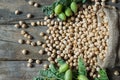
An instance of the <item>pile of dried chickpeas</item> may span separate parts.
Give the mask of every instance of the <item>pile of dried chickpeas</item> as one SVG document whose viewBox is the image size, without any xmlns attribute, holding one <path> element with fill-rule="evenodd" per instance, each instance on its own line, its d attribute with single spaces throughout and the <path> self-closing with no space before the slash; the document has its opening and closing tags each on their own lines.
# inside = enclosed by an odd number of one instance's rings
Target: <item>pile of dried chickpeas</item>
<svg viewBox="0 0 120 80">
<path fill-rule="evenodd" d="M 48 60 L 50 63 L 57 64 L 57 58 L 61 58 L 65 60 L 69 65 L 72 68 L 78 69 L 78 61 L 77 61 L 79 57 L 82 57 L 85 63 L 87 71 L 89 71 L 89 76 L 94 77 L 98 76 L 94 73 L 100 69 L 97 62 L 97 57 L 98 57 L 103 61 L 104 61 L 106 53 L 107 53 L 107 42 L 109 37 L 108 30 L 108 22 L 104 12 L 102 12 L 98 15 L 103 19 L 101 23 L 98 23 L 96 13 L 98 9 L 105 6 L 105 1 L 107 0 L 102 0 L 99 2 L 100 0 L 92 0 L 90 1 L 95 1 L 95 5 L 91 5 L 87 6 L 88 5 L 83 5 L 82 10 L 81 10 L 76 14 L 65 21 L 56 20 L 54 19 L 55 15 L 51 14 L 50 16 L 46 16 L 44 17 L 44 21 L 31 22 L 31 26 L 47 26 L 48 28 L 46 32 L 48 33 L 46 34 L 43 32 L 42 31 L 39 35 L 43 37 L 45 41 L 45 43 L 42 43 L 42 42 L 38 40 L 37 42 L 32 41 L 33 38 L 34 40 L 34 37 L 24 30 L 21 30 L 21 35 L 27 39 L 27 40 L 20 39 L 19 38 L 18 43 L 23 44 L 27 44 L 33 46 L 43 46 L 41 47 L 45 50 L 40 50 L 37 52 L 41 55 L 43 55 L 45 51 L 49 57 L 48 56 Z M 29 27 L 26 22 L 22 21 L 18 21 L 20 22 L 14 26 L 17 28 L 27 28 Z M 32 1 L 29 1 L 28 4 L 35 7 L 39 7 L 41 5 L 37 3 Z M 28 59 L 28 63 L 27 65 L 28 67 L 32 67 L 33 66 L 32 61 L 33 63 L 33 59 L 29 58 L 31 59 Z M 25 49 L 21 51 L 22 54 L 27 55 L 29 52 L 30 51 Z M 34 16 L 30 13 L 29 13 L 25 16 L 28 18 L 33 18 Z M 36 60 L 35 62 L 38 64 L 42 63 L 41 62 L 41 60 Z M 15 12 L 17 15 L 21 13 L 21 11 L 17 10 Z M 44 68 L 46 68 L 49 66 L 46 64 L 45 63 Z"/>
</svg>

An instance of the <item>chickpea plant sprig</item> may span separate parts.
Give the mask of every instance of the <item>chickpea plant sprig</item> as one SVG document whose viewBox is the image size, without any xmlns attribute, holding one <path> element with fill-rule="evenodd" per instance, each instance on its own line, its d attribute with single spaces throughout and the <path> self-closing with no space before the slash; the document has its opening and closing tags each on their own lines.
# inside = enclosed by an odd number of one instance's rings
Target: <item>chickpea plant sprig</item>
<svg viewBox="0 0 120 80">
<path fill-rule="evenodd" d="M 85 0 L 58 0 L 54 2 L 50 5 L 48 6 L 43 6 L 42 9 L 43 13 L 46 13 L 44 14 L 49 16 L 50 14 L 54 14 L 55 13 L 60 19 L 64 21 L 65 19 L 66 21 L 67 17 L 69 17 L 73 15 L 74 12 L 74 14 L 78 11 L 78 7 L 77 3 L 81 3 L 79 2 L 84 3 L 87 1 Z"/>
<path fill-rule="evenodd" d="M 39 72 L 39 76 L 34 78 L 33 80 L 90 80 L 87 78 L 87 74 L 86 67 L 85 67 L 83 59 L 81 58 L 78 59 L 78 71 L 70 69 L 68 65 L 63 59 L 60 58 L 56 61 L 58 61 L 58 64 L 60 64 L 59 68 L 54 66 L 53 64 L 50 64 L 49 68 L 46 70 L 42 70 L 42 68 Z M 97 73 L 101 76 L 98 78 L 93 79 L 95 80 L 109 80 L 106 72 L 104 69 L 102 69 Z"/>
</svg>

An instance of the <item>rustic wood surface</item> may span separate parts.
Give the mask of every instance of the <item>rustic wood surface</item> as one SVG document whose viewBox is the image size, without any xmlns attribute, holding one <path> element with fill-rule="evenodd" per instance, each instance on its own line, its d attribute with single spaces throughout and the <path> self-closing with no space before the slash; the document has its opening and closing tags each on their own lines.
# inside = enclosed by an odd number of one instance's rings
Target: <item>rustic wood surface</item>
<svg viewBox="0 0 120 80">
<path fill-rule="evenodd" d="M 34 68 L 27 68 L 26 64 L 28 63 L 26 62 L 28 58 L 38 59 L 43 60 L 43 64 L 46 63 L 47 56 L 45 55 L 42 56 L 38 54 L 38 50 L 43 49 L 39 46 L 35 47 L 33 47 L 29 45 L 22 45 L 17 43 L 17 40 L 20 39 L 24 39 L 20 32 L 21 29 L 14 28 L 14 24 L 17 23 L 18 23 L 19 20 L 23 20 L 29 24 L 31 21 L 35 21 L 43 19 L 44 14 L 42 12 L 40 8 L 36 8 L 32 6 L 28 5 L 28 3 L 26 3 L 30 0 L 0 0 L 0 80 L 32 80 L 33 77 L 37 75 L 38 70 L 42 67 L 42 63 L 41 65 L 36 65 L 36 63 Z M 34 27 L 30 26 L 30 28 L 26 29 L 29 33 L 35 37 L 35 40 L 39 40 L 43 41 L 42 37 L 39 36 L 39 34 L 42 30 L 44 33 L 47 27 L 43 26 L 38 26 Z M 34 1 L 39 3 L 42 5 L 44 5 L 52 3 L 55 0 L 34 0 Z M 21 54 L 21 51 L 22 49 L 26 49 L 30 50 L 30 54 L 25 56 Z M 27 13 L 31 13 L 35 15 L 35 17 L 31 19 L 27 19 L 26 16 Z M 14 12 L 17 9 L 22 11 L 24 13 L 20 15 L 15 15 Z M 120 9 L 120 3 L 116 3 L 118 4 L 111 4 L 113 5 L 114 5 Z M 120 80 L 120 78 L 118 77 L 115 79 L 115 77 L 112 78 L 114 79 L 112 80 Z M 110 4 L 112 3 L 108 3 Z"/>
</svg>

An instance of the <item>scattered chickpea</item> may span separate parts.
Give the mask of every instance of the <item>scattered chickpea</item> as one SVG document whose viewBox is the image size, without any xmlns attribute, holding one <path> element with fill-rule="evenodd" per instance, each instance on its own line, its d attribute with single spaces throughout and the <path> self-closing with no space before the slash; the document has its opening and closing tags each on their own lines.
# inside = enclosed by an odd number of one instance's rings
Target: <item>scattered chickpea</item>
<svg viewBox="0 0 120 80">
<path fill-rule="evenodd" d="M 28 63 L 32 63 L 33 61 L 34 60 L 30 58 L 29 60 L 28 58 Z"/>
<path fill-rule="evenodd" d="M 27 24 L 24 23 L 20 26 L 23 28 L 27 28 L 28 27 Z"/>
<path fill-rule="evenodd" d="M 32 14 L 28 13 L 27 16 L 27 18 L 32 18 L 34 16 Z"/>
<path fill-rule="evenodd" d="M 23 49 L 22 52 L 22 54 L 26 55 L 27 53 L 28 55 L 28 50 Z"/>
<path fill-rule="evenodd" d="M 116 0 L 112 0 L 112 3 L 116 3 Z"/>
<path fill-rule="evenodd" d="M 26 40 L 26 44 L 30 45 L 31 43 L 31 41 L 30 40 Z"/>
<path fill-rule="evenodd" d="M 46 21 L 43 23 L 45 27 L 46 25 L 47 27 L 47 22 Z"/>
<path fill-rule="evenodd" d="M 42 48 L 46 48 L 46 44 L 42 44 Z"/>
<path fill-rule="evenodd" d="M 48 18 L 48 16 L 45 16 L 44 18 L 45 22 Z"/>
<path fill-rule="evenodd" d="M 36 64 L 40 64 L 42 62 L 40 60 L 36 60 Z"/>
<path fill-rule="evenodd" d="M 24 42 L 24 40 L 20 39 L 19 38 L 18 43 L 23 44 Z"/>
<path fill-rule="evenodd" d="M 48 68 L 48 64 L 44 64 L 43 66 L 45 70 Z"/>
<path fill-rule="evenodd" d="M 118 71 L 114 71 L 114 75 L 117 76 L 120 74 Z"/>
<path fill-rule="evenodd" d="M 28 0 L 28 4 L 33 6 L 34 4 L 34 2 L 30 0 L 29 2 Z"/>
<path fill-rule="evenodd" d="M 44 36 L 45 34 L 42 32 L 40 32 L 40 36 Z"/>
<path fill-rule="evenodd" d="M 14 26 L 15 28 L 19 28 L 22 27 L 18 24 L 15 24 Z"/>
<path fill-rule="evenodd" d="M 27 63 L 27 67 L 32 68 L 33 66 L 31 63 Z"/>
<path fill-rule="evenodd" d="M 24 35 L 27 33 L 25 30 L 21 30 L 21 34 Z"/>
<path fill-rule="evenodd" d="M 36 46 L 36 42 L 31 42 L 31 46 Z"/>
<path fill-rule="evenodd" d="M 34 7 L 39 7 L 40 6 L 37 2 L 36 4 L 35 2 Z"/>
<path fill-rule="evenodd" d="M 18 15 L 22 13 L 21 11 L 17 10 L 15 10 L 15 15 Z"/>
<path fill-rule="evenodd" d="M 49 18 L 53 18 L 54 17 L 52 13 L 49 17 Z"/>
<path fill-rule="evenodd" d="M 38 21 L 36 22 L 39 27 L 41 25 L 41 21 Z"/>
<path fill-rule="evenodd" d="M 24 21 L 19 21 L 19 25 L 21 25 L 25 23 Z"/>
<path fill-rule="evenodd" d="M 44 39 L 47 40 L 48 38 L 48 36 L 44 36 Z"/>
<path fill-rule="evenodd" d="M 30 35 L 28 35 L 27 37 L 28 39 L 32 39 L 34 38 Z"/>
<path fill-rule="evenodd" d="M 37 45 L 40 46 L 42 45 L 42 42 L 41 41 L 37 41 Z"/>
<path fill-rule="evenodd" d="M 45 25 L 44 24 L 43 20 L 42 22 L 41 20 L 41 26 Z"/>
<path fill-rule="evenodd" d="M 35 22 L 31 22 L 31 26 L 36 26 L 36 23 Z"/>
<path fill-rule="evenodd" d="M 24 37 L 27 38 L 29 34 L 27 32 L 26 34 L 25 32 Z"/>
<path fill-rule="evenodd" d="M 43 50 L 39 50 L 39 54 L 42 55 L 44 54 L 44 51 Z"/>
</svg>

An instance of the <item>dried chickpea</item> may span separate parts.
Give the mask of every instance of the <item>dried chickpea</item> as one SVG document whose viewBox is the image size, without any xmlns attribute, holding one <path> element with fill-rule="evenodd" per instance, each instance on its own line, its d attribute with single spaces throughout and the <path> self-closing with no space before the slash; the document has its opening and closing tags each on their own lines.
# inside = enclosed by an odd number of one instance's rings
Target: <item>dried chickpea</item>
<svg viewBox="0 0 120 80">
<path fill-rule="evenodd" d="M 28 63 L 32 63 L 33 61 L 34 60 L 30 58 L 29 60 L 28 58 Z"/>
<path fill-rule="evenodd" d="M 24 42 L 24 40 L 23 39 L 20 39 L 19 38 L 18 43 L 23 44 Z"/>
<path fill-rule="evenodd" d="M 40 64 L 42 62 L 40 60 L 36 60 L 36 64 Z"/>
<path fill-rule="evenodd" d="M 23 49 L 22 51 L 22 55 L 23 54 L 25 55 L 29 53 L 28 50 Z"/>
<path fill-rule="evenodd" d="M 22 27 L 18 24 L 15 24 L 14 27 L 16 28 L 20 28 Z"/>
</svg>

